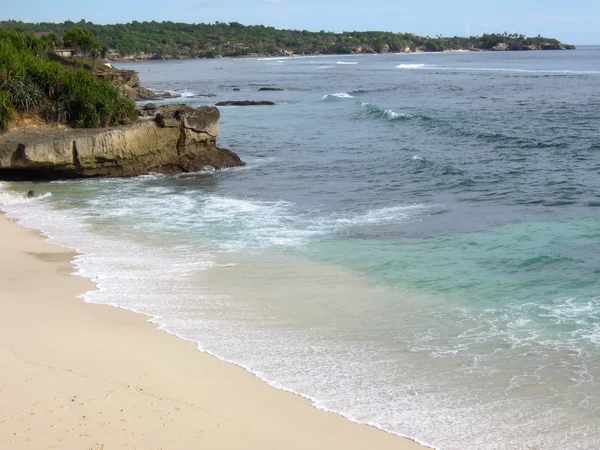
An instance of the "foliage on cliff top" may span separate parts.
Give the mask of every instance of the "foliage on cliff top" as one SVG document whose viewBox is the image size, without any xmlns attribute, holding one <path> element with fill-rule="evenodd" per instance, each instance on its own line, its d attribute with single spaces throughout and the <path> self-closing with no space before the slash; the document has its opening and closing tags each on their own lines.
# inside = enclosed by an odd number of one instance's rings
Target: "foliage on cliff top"
<svg viewBox="0 0 600 450">
<path fill-rule="evenodd" d="M 70 67 L 49 59 L 48 54 L 53 45 L 52 39 L 38 39 L 31 33 L 15 30 L 0 28 L 0 132 L 5 131 L 14 111 L 37 111 L 49 121 L 67 123 L 78 128 L 90 128 L 116 125 L 126 118 L 135 118 L 136 112 L 133 103 L 121 97 L 119 90 L 104 79 L 96 77 L 80 68 Z"/>
<path fill-rule="evenodd" d="M 75 26 L 90 31 L 98 42 L 102 42 L 122 55 L 144 52 L 179 57 L 241 56 L 251 54 L 276 55 L 288 50 L 297 54 L 339 54 L 359 52 L 396 52 L 409 50 L 435 51 L 468 49 L 491 49 L 498 44 L 505 44 L 511 50 L 527 49 L 545 44 L 557 46 L 561 43 L 555 39 L 536 37 L 530 38 L 517 34 L 488 34 L 472 37 L 424 37 L 409 33 L 380 32 L 376 31 L 335 33 L 322 31 L 316 32 L 293 30 L 279 30 L 272 27 L 258 26 L 246 26 L 239 23 L 192 24 L 167 22 L 134 22 L 125 24 L 99 25 L 83 21 L 76 23 L 69 21 L 62 23 L 41 23 L 35 24 L 12 21 L 0 22 L 1 25 L 39 32 L 53 32 L 60 35 Z"/>
</svg>

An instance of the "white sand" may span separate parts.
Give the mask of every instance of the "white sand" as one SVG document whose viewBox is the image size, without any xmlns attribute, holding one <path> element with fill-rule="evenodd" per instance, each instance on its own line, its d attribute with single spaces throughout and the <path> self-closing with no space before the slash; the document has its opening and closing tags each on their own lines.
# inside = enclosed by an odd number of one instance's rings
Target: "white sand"
<svg viewBox="0 0 600 450">
<path fill-rule="evenodd" d="M 95 287 L 89 280 L 71 275 L 73 253 L 47 242 L 34 231 L 21 228 L 0 214 L 0 450 L 53 449 L 95 450 L 124 449 L 257 449 L 381 449 L 417 449 L 422 447 L 412 442 L 316 409 L 300 397 L 271 387 L 242 369 L 197 351 L 195 345 L 159 331 L 142 316 L 110 306 L 87 304 L 75 296 Z"/>
</svg>

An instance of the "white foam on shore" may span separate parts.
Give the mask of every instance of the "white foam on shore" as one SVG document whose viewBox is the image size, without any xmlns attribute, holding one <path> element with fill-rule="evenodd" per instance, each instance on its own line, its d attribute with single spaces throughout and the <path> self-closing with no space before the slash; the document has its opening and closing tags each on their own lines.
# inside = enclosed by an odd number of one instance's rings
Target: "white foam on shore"
<svg viewBox="0 0 600 450">
<path fill-rule="evenodd" d="M 347 62 L 339 61 L 335 64 L 340 65 L 356 65 L 359 63 L 357 62 Z"/>
<path fill-rule="evenodd" d="M 23 226 L 38 229 L 52 242 L 79 252 L 73 262 L 76 268 L 75 274 L 91 279 L 96 285 L 97 289 L 85 293 L 80 297 L 87 302 L 111 305 L 145 315 L 162 330 L 197 344 L 198 350 L 239 366 L 254 374 L 272 386 L 305 397 L 317 408 L 339 414 L 355 422 L 378 426 L 375 421 L 366 421 L 360 413 L 344 413 L 343 403 L 334 405 L 325 397 L 310 395 L 310 379 L 316 380 L 324 367 L 317 359 L 306 379 L 293 381 L 287 378 L 304 359 L 292 359 L 272 372 L 272 361 L 281 361 L 284 354 L 290 351 L 310 355 L 322 344 L 314 342 L 307 348 L 303 338 L 289 340 L 285 330 L 262 327 L 269 319 L 258 316 L 230 297 L 216 292 L 203 281 L 207 269 L 224 270 L 238 270 L 239 263 L 235 261 L 216 262 L 211 253 L 191 249 L 181 245 L 152 246 L 144 242 L 137 243 L 112 231 L 106 234 L 88 222 L 92 217 L 69 210 L 55 209 L 42 200 L 49 198 L 49 193 L 34 199 L 6 190 L 0 182 L 0 209 Z M 248 220 L 256 220 L 266 229 L 274 226 L 285 227 L 276 217 L 291 204 L 247 201 L 214 196 L 203 211 L 210 214 L 206 221 L 224 220 L 242 215 Z M 162 187 L 151 192 L 156 196 L 169 196 L 169 189 Z M 251 352 L 243 343 L 261 343 L 251 348 L 261 348 L 265 352 Z M 415 440 L 394 430 L 386 430 L 399 436 Z M 105 208 L 102 200 L 88 199 L 98 203 L 98 208 Z M 348 218 L 349 225 L 361 220 L 358 216 L 354 219 Z M 112 217 L 121 216 L 121 212 L 111 211 Z M 272 210 L 276 216 L 269 218 L 268 210 Z M 153 208 L 161 208 L 171 202 L 164 205 L 153 204 Z M 260 321 L 251 326 L 247 321 Z M 363 363 L 354 363 L 360 368 Z M 112 220 L 106 216 L 103 221 Z M 275 239 L 271 244 L 278 245 Z"/>
<path fill-rule="evenodd" d="M 104 180 L 71 182 L 85 208 L 62 202 L 58 193 L 48 198 L 39 184 L 40 197 L 31 200 L 0 187 L 0 206 L 24 225 L 42 230 L 52 241 L 81 252 L 75 261 L 79 275 L 91 277 L 99 288 L 84 295 L 84 301 L 113 305 L 147 315 L 163 330 L 197 344 L 199 350 L 240 366 L 274 386 L 306 397 L 314 406 L 398 435 L 424 436 L 444 449 L 487 449 L 552 448 L 544 437 L 550 429 L 558 439 L 556 448 L 595 448 L 597 433 L 593 430 L 555 429 L 562 419 L 549 406 L 562 404 L 545 402 L 541 395 L 507 397 L 502 390 L 506 376 L 501 357 L 495 365 L 478 364 L 482 360 L 542 350 L 548 354 L 527 359 L 528 367 L 517 366 L 508 390 L 545 389 L 533 375 L 552 364 L 572 361 L 574 357 L 567 335 L 558 339 L 563 347 L 555 348 L 552 342 L 542 345 L 524 306 L 523 317 L 511 314 L 511 320 L 505 327 L 503 312 L 484 311 L 479 317 L 466 307 L 462 313 L 444 303 L 365 282 L 343 270 L 298 259 L 280 250 L 310 244 L 320 237 L 357 228 L 418 220 L 432 208 L 422 204 L 396 205 L 352 213 L 301 212 L 294 203 L 236 198 L 194 191 L 187 194 L 171 184 L 145 186 L 135 180 Z M 544 312 L 559 322 L 597 317 L 598 299 L 583 305 L 570 299 L 559 299 Z M 386 251 L 410 255 L 410 251 L 391 242 Z M 345 248 L 346 239 L 334 239 L 331 248 L 337 253 Z M 595 375 L 596 368 L 581 366 L 581 378 Z M 351 246 L 345 249 L 360 259 L 361 247 Z M 85 192 L 88 183 L 96 187 L 93 196 Z M 222 287 L 249 297 L 236 298 Z M 573 431 L 588 432 L 592 439 L 577 435 Z M 136 222 L 136 227 L 124 227 L 125 221 Z M 597 328 L 588 339 L 596 343 Z M 579 401 L 578 392 L 572 392 L 573 402 Z M 409 259 L 403 269 L 411 269 Z M 116 187 L 122 195 L 114 196 Z M 177 238 L 180 232 L 191 233 Z"/>
</svg>

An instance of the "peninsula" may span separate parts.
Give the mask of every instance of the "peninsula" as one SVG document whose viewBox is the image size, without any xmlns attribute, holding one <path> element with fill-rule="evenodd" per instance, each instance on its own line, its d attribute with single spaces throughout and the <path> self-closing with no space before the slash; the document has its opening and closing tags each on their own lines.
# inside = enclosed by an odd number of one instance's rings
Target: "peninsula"
<svg viewBox="0 0 600 450">
<path fill-rule="evenodd" d="M 333 54 L 389 53 L 408 52 L 435 52 L 457 50 L 484 51 L 566 50 L 575 48 L 556 39 L 541 36 L 529 37 L 517 33 L 485 34 L 481 36 L 425 37 L 411 33 L 374 31 L 333 33 L 324 31 L 312 32 L 305 30 L 282 30 L 260 25 L 248 26 L 235 22 L 207 24 L 201 23 L 197 24 L 164 22 L 134 22 L 124 24 L 100 25 L 82 20 L 76 23 L 71 21 L 60 23 L 27 23 L 15 21 L 0 22 L 0 26 L 20 29 L 31 32 L 61 36 L 70 29 L 77 27 L 89 31 L 98 41 L 107 47 L 106 58 L 113 60 L 177 59 L 256 56 L 279 56 Z"/>
</svg>

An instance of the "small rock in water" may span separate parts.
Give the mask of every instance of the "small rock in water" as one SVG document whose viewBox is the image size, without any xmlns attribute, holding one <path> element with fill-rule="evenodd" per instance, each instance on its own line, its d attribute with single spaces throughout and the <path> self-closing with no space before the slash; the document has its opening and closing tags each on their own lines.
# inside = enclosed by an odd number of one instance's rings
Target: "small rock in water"
<svg viewBox="0 0 600 450">
<path fill-rule="evenodd" d="M 37 197 L 37 193 L 35 191 L 31 190 L 30 189 L 27 193 L 27 198 L 33 198 Z"/>
<path fill-rule="evenodd" d="M 219 106 L 247 106 L 268 105 L 275 105 L 275 103 L 270 101 L 255 101 L 245 100 L 243 101 L 227 101 L 219 102 L 214 105 Z"/>
<path fill-rule="evenodd" d="M 240 91 L 240 88 L 233 88 L 233 91 Z"/>
</svg>

